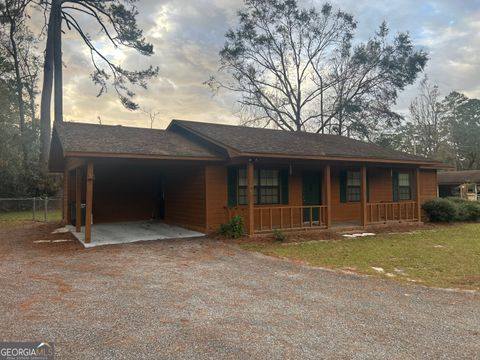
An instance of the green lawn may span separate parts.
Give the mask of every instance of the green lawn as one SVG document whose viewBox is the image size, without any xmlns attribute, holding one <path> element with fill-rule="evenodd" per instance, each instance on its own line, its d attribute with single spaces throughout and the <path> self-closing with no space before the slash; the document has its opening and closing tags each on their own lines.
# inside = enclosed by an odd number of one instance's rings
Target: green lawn
<svg viewBox="0 0 480 360">
<path fill-rule="evenodd" d="M 440 226 L 433 230 L 417 230 L 412 233 L 382 234 L 375 236 L 361 238 L 324 241 L 315 241 L 299 243 L 247 243 L 241 244 L 242 248 L 263 253 L 269 255 L 283 257 L 303 261 L 311 265 L 337 269 L 351 270 L 360 273 L 386 277 L 400 281 L 413 282 L 431 286 L 473 289 L 480 290 L 480 224 L 461 224 L 463 225 Z"/>
<path fill-rule="evenodd" d="M 32 211 L 20 211 L 18 212 L 12 212 L 0 213 L 0 222 L 8 222 L 29 221 L 33 221 L 33 216 Z M 62 210 L 49 210 L 47 214 L 47 221 L 52 221 L 61 220 L 62 214 Z M 36 211 L 36 221 L 44 221 L 44 215 L 43 211 Z"/>
</svg>

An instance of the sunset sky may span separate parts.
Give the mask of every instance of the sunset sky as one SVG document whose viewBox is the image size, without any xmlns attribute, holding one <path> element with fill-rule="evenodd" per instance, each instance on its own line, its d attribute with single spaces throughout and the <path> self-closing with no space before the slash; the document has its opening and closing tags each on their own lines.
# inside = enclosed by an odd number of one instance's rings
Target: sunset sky
<svg viewBox="0 0 480 360">
<path fill-rule="evenodd" d="M 224 35 L 228 28 L 235 25 L 237 12 L 241 7 L 243 2 L 239 0 L 139 0 L 138 5 L 139 23 L 148 41 L 154 44 L 155 54 L 151 57 L 143 57 L 130 50 L 115 49 L 102 43 L 98 28 L 87 22 L 90 34 L 103 47 L 108 55 L 129 69 L 137 69 L 150 65 L 159 66 L 159 77 L 151 81 L 148 90 L 138 90 L 136 101 L 144 108 L 159 112 L 154 127 L 164 128 L 172 118 L 228 123 L 237 123 L 235 97 L 225 92 L 213 97 L 208 88 L 202 84 L 212 74 L 216 73 L 218 66 L 218 53 L 224 42 Z M 439 0 L 435 1 L 401 0 L 378 1 L 368 0 L 342 0 L 331 2 L 335 6 L 353 14 L 358 22 L 356 40 L 364 40 L 371 36 L 383 20 L 387 21 L 393 33 L 400 31 L 409 31 L 416 46 L 428 52 L 430 58 L 426 71 L 432 81 L 438 84 L 443 96 L 454 89 L 473 97 L 480 97 L 480 0 Z M 63 47 L 64 73 L 64 112 L 66 121 L 97 122 L 101 118 L 103 124 L 119 124 L 144 127 L 149 126 L 148 116 L 139 111 L 134 112 L 124 109 L 112 89 L 107 94 L 97 98 L 98 89 L 94 86 L 89 76 L 92 70 L 88 51 L 76 35 L 65 30 Z M 417 85 L 413 85 L 401 94 L 396 109 L 404 113 L 416 92 Z M 320 7 L 323 3 L 319 1 L 300 1 L 300 5 Z"/>
</svg>

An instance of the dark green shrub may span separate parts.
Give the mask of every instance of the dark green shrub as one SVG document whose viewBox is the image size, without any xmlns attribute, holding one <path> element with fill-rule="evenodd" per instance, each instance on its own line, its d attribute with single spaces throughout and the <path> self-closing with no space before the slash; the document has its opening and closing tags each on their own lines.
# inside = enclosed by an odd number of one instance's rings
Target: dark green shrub
<svg viewBox="0 0 480 360">
<path fill-rule="evenodd" d="M 426 202 L 422 205 L 422 209 L 424 210 L 428 217 L 431 222 L 451 222 L 456 220 L 458 211 L 455 203 L 449 200 L 445 199 L 434 199 Z"/>
<path fill-rule="evenodd" d="M 273 232 L 273 237 L 275 241 L 283 242 L 287 240 L 287 236 L 280 230 L 276 229 Z"/>
<path fill-rule="evenodd" d="M 220 225 L 219 233 L 224 236 L 227 237 L 232 238 L 236 238 L 240 237 L 244 235 L 244 221 L 242 216 L 238 215 L 236 215 L 226 224 L 224 224 Z"/>
<path fill-rule="evenodd" d="M 464 200 L 463 202 L 457 202 L 456 207 L 457 205 L 457 215 L 456 220 L 461 221 L 475 221 L 480 220 L 480 203 L 475 201 L 468 201 Z"/>
</svg>

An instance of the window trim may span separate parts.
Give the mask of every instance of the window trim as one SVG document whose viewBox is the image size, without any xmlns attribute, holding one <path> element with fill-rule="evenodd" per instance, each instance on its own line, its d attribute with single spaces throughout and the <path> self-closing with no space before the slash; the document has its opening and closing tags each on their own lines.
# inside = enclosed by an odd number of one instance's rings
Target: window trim
<svg viewBox="0 0 480 360">
<path fill-rule="evenodd" d="M 398 172 L 397 174 L 398 182 L 397 186 L 398 190 L 398 201 L 408 201 L 412 200 L 412 178 L 411 173 L 407 172 Z M 407 186 L 403 185 L 400 185 L 400 176 L 405 174 L 408 178 L 409 185 Z M 402 193 L 402 189 L 408 189 L 408 198 L 402 198 L 401 193 Z"/>
<path fill-rule="evenodd" d="M 282 193 L 281 172 L 281 168 L 256 168 L 255 170 L 254 177 L 256 176 L 256 179 L 254 178 L 254 185 L 256 180 L 256 185 L 254 187 L 254 206 L 282 205 Z M 261 171 L 269 171 L 273 170 L 277 172 L 277 185 L 261 185 Z M 261 202 L 261 189 L 277 189 L 277 197 L 278 201 L 273 203 L 265 203 Z M 240 199 L 240 190 L 248 191 L 248 185 L 240 185 L 240 171 L 244 170 L 247 177 L 246 168 L 239 168 L 237 182 L 237 201 L 238 205 L 243 206 L 248 205 L 248 194 L 247 199 L 244 203 Z"/>
<path fill-rule="evenodd" d="M 347 170 L 346 173 L 346 184 L 345 182 L 346 190 L 346 202 L 356 203 L 361 202 L 361 172 L 358 170 Z M 360 183 L 359 185 L 349 185 L 349 173 L 359 173 Z M 351 200 L 349 196 L 349 188 L 354 188 L 359 190 L 359 196 L 358 200 Z"/>
</svg>

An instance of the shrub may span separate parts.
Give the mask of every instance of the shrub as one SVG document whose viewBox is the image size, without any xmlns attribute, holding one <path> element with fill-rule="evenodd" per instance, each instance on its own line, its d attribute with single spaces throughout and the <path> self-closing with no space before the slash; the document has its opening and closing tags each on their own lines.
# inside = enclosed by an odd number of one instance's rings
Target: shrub
<svg viewBox="0 0 480 360">
<path fill-rule="evenodd" d="M 240 237 L 244 235 L 244 221 L 242 216 L 238 215 L 236 215 L 226 224 L 224 224 L 220 225 L 219 233 L 224 236 L 231 238 L 236 238 Z"/>
<path fill-rule="evenodd" d="M 480 203 L 475 201 L 468 201 L 464 200 L 463 202 L 457 202 L 457 216 L 456 220 L 461 221 L 475 221 L 480 220 Z"/>
<path fill-rule="evenodd" d="M 458 212 L 457 207 L 455 203 L 449 200 L 445 199 L 434 199 L 426 202 L 422 205 L 422 209 L 424 210 L 428 217 L 431 222 L 451 222 L 457 219 Z"/>
<path fill-rule="evenodd" d="M 276 229 L 273 232 L 273 237 L 275 241 L 283 242 L 287 240 L 287 236 L 280 230 Z"/>
</svg>

